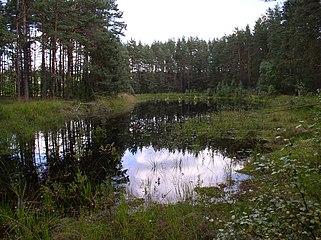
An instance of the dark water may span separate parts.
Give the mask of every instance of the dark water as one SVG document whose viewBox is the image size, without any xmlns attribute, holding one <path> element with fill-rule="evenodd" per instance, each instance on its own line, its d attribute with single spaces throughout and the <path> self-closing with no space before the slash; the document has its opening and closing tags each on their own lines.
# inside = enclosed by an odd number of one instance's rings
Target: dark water
<svg viewBox="0 0 321 240">
<path fill-rule="evenodd" d="M 151 102 L 138 105 L 131 113 L 112 119 L 98 118 L 67 122 L 64 127 L 53 131 L 35 133 L 34 138 L 24 142 L 14 135 L 9 143 L 2 146 L 0 155 L 1 173 L 0 178 L 2 187 L 0 191 L 0 198 L 10 198 L 10 192 L 7 187 L 22 179 L 26 182 L 26 191 L 32 193 L 36 192 L 40 185 L 58 182 L 67 184 L 73 181 L 78 170 L 84 173 L 93 184 L 99 184 L 107 179 L 111 179 L 115 186 L 125 186 L 128 194 L 148 200 L 163 202 L 175 202 L 193 196 L 193 189 L 197 186 L 213 186 L 227 181 L 240 179 L 246 177 L 235 172 L 243 166 L 235 158 L 241 149 L 245 149 L 250 146 L 234 145 L 232 140 L 203 138 L 196 141 L 197 136 L 187 137 L 179 131 L 179 125 L 188 119 L 194 118 L 198 121 L 209 121 L 210 113 L 226 110 L 248 109 L 254 106 L 238 102 L 220 103 L 211 103 L 177 102 L 173 103 L 159 102 Z"/>
</svg>

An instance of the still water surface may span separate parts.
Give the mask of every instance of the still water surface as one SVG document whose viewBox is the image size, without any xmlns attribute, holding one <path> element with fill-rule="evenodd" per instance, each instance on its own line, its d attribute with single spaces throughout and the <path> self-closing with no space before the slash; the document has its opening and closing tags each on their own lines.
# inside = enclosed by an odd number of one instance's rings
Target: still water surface
<svg viewBox="0 0 321 240">
<path fill-rule="evenodd" d="M 235 153 L 241 149 L 233 147 L 233 142 L 227 142 L 223 139 L 200 139 L 196 132 L 194 138 L 188 138 L 179 131 L 179 126 L 189 119 L 194 118 L 198 121 L 210 122 L 211 113 L 216 113 L 222 110 L 236 110 L 252 107 L 239 102 L 229 103 L 209 103 L 177 102 L 173 103 L 159 102 L 151 102 L 138 105 L 131 113 L 112 119 L 97 118 L 68 122 L 64 127 L 48 132 L 39 132 L 35 134 L 34 138 L 27 141 L 15 137 L 11 145 L 10 154 L 0 154 L 0 160 L 8 175 L 11 171 L 16 172 L 16 164 L 20 166 L 21 173 L 28 182 L 30 190 L 34 189 L 37 183 L 56 182 L 70 183 L 78 170 L 86 174 L 93 184 L 99 184 L 107 178 L 112 178 L 116 185 L 126 186 L 128 196 L 133 196 L 145 199 L 147 201 L 155 201 L 164 203 L 181 201 L 193 195 L 193 189 L 197 186 L 216 186 L 221 183 L 232 182 L 247 176 L 235 172 L 243 166 L 235 157 Z"/>
<path fill-rule="evenodd" d="M 231 180 L 235 181 L 247 177 L 243 174 L 234 172 L 240 169 L 241 165 L 228 158 L 223 156 L 219 151 L 207 148 L 197 154 L 190 152 L 185 152 L 177 150 L 171 151 L 165 148 L 156 151 L 152 146 L 143 148 L 134 154 L 127 149 L 122 159 L 124 168 L 129 170 L 127 172 L 130 181 L 127 186 L 127 192 L 136 197 L 143 198 L 147 201 L 170 202 L 182 201 L 187 199 L 193 197 L 193 189 L 196 187 L 201 187 L 216 186 L 221 183 L 225 183 Z"/>
</svg>

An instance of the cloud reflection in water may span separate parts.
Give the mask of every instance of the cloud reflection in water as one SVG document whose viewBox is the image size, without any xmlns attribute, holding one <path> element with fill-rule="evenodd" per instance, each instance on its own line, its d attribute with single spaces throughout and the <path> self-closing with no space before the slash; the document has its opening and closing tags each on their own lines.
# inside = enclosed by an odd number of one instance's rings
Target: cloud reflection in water
<svg viewBox="0 0 321 240">
<path fill-rule="evenodd" d="M 144 147 L 133 154 L 127 149 L 122 160 L 124 169 L 128 169 L 127 173 L 130 181 L 127 187 L 127 192 L 131 195 L 151 201 L 164 202 L 162 203 L 175 202 L 184 200 L 187 195 L 192 194 L 193 190 L 196 186 L 216 186 L 227 181 L 230 177 L 235 178 L 235 171 L 242 166 L 229 158 L 225 157 L 216 150 L 207 149 L 197 154 L 176 150 L 171 152 L 167 149 L 156 150 L 151 147 Z"/>
</svg>

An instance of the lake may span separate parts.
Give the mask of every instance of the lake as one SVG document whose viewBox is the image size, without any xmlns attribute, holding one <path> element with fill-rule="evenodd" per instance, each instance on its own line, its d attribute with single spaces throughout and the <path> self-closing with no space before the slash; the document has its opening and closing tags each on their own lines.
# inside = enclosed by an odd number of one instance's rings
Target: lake
<svg viewBox="0 0 321 240">
<path fill-rule="evenodd" d="M 235 111 L 254 108 L 253 106 L 240 102 L 183 102 L 166 102 L 157 101 L 138 104 L 132 112 L 110 119 L 103 116 L 87 119 L 80 119 L 76 121 L 66 122 L 64 127 L 45 132 L 36 132 L 33 139 L 23 140 L 18 136 L 14 135 L 0 156 L 2 167 L 1 181 L 17 181 L 13 179 L 23 179 L 27 182 L 26 190 L 32 193 L 36 192 L 40 184 L 50 186 L 56 183 L 69 184 L 74 181 L 77 172 L 84 173 L 93 185 L 100 184 L 108 179 L 116 189 L 125 188 L 128 197 L 142 198 L 147 202 L 174 203 L 195 197 L 194 187 L 208 187 L 222 185 L 229 186 L 225 189 L 234 189 L 238 182 L 249 177 L 236 171 L 242 168 L 244 161 L 251 151 L 249 147 L 245 147 L 233 144 L 233 139 L 211 139 L 204 135 L 197 134 L 191 125 L 188 137 L 181 129 L 183 124 L 193 118 L 195 124 L 202 122 L 210 123 L 212 114 L 217 114 L 221 111 Z"/>
</svg>

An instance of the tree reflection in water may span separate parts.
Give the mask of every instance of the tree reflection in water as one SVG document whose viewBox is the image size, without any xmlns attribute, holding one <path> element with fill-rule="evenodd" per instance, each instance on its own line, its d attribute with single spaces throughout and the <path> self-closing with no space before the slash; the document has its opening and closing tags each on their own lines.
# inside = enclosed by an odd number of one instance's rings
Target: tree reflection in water
<svg viewBox="0 0 321 240">
<path fill-rule="evenodd" d="M 1 168 L 0 177 L 1 183 L 0 198 L 9 199 L 15 194 L 10 189 L 13 183 L 26 182 L 25 191 L 29 194 L 36 194 L 41 186 L 59 182 L 65 184 L 72 182 L 79 171 L 85 174 L 92 184 L 99 184 L 104 180 L 109 179 L 117 184 L 130 182 L 131 192 L 139 197 L 143 196 L 140 188 L 134 187 L 142 181 L 150 181 L 150 185 L 144 183 L 144 188 L 153 187 L 160 195 L 153 200 L 159 200 L 170 192 L 177 192 L 180 197 L 181 185 L 192 181 L 192 187 L 198 184 L 209 185 L 216 184 L 224 179 L 224 164 L 230 165 L 232 161 L 227 156 L 237 150 L 242 146 L 235 146 L 225 140 L 219 139 L 213 140 L 206 137 L 199 139 L 196 148 L 194 139 L 180 134 L 174 126 L 191 118 L 196 118 L 200 121 L 208 121 L 210 112 L 220 111 L 225 105 L 214 103 L 209 104 L 205 103 L 181 102 L 182 103 L 151 102 L 138 105 L 132 112 L 112 119 L 98 118 L 67 122 L 63 128 L 46 132 L 39 132 L 35 134 L 33 139 L 26 139 L 13 133 L 13 137 L 7 142 L 2 144 L 0 159 Z M 226 105 L 229 110 L 245 107 L 238 102 Z M 169 181 L 177 187 L 169 186 Z M 163 191 L 159 186 L 166 186 Z M 176 198 L 171 193 L 170 199 Z M 178 177 L 183 180 L 175 181 Z M 145 179 L 141 176 L 150 176 Z M 176 171 L 178 175 L 172 173 Z"/>
</svg>

